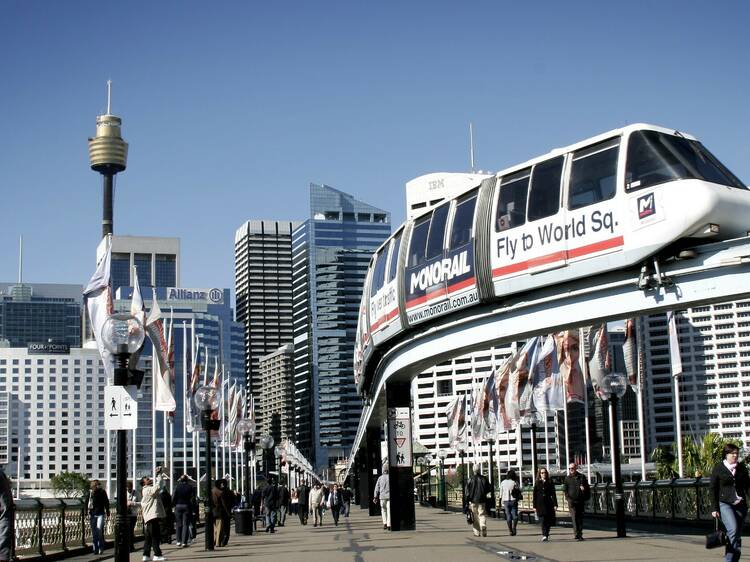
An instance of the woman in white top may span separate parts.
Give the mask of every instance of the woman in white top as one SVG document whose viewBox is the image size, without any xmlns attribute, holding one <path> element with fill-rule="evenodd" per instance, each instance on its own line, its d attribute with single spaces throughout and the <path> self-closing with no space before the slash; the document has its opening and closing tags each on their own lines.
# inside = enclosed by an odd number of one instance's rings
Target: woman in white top
<svg viewBox="0 0 750 562">
<path fill-rule="evenodd" d="M 505 479 L 500 483 L 500 499 L 504 512 L 510 535 L 515 536 L 516 534 L 518 519 L 518 501 L 521 496 L 521 492 L 515 471 L 511 469 L 508 472 Z"/>
</svg>

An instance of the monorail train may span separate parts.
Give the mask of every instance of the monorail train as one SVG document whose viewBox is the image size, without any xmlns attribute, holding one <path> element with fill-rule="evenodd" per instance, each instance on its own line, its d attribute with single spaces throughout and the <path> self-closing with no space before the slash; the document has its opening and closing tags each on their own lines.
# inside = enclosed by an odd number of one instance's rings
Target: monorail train
<svg viewBox="0 0 750 562">
<path fill-rule="evenodd" d="M 462 193 L 407 220 L 372 256 L 360 306 L 354 358 L 355 381 L 360 394 L 372 353 L 409 328 L 479 303 L 494 301 L 513 294 L 643 263 L 647 258 L 684 245 L 701 243 L 700 239 L 720 240 L 746 236 L 750 227 L 750 190 L 692 136 L 653 125 L 635 124 L 593 137 L 486 177 Z"/>
</svg>

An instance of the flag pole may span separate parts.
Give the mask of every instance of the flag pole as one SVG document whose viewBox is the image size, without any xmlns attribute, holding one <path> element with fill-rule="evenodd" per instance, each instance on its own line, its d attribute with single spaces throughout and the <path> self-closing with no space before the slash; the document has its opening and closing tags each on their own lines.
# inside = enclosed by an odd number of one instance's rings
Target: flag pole
<svg viewBox="0 0 750 562">
<path fill-rule="evenodd" d="M 674 390 L 674 396 L 675 422 L 677 438 L 678 460 L 678 473 L 680 478 L 684 478 L 684 466 L 683 461 L 682 438 L 681 404 L 680 397 L 679 378 L 682 372 L 682 364 L 674 310 L 667 312 L 669 339 L 670 359 Z"/>
<path fill-rule="evenodd" d="M 564 423 L 565 445 L 565 458 L 566 464 L 565 462 L 566 468 L 570 464 L 569 437 L 568 412 L 568 404 L 566 399 L 566 402 L 564 412 Z"/>
<path fill-rule="evenodd" d="M 549 443 L 548 420 L 548 413 L 546 410 L 544 414 L 545 424 L 545 464 L 547 469 L 549 470 Z"/>
<path fill-rule="evenodd" d="M 585 352 L 586 349 L 583 328 L 579 328 L 579 343 L 582 359 L 582 369 L 584 381 L 584 412 L 586 452 L 587 476 L 589 482 L 591 482 L 591 454 L 589 416 L 588 389 L 589 379 L 589 369 L 588 358 Z M 566 443 L 567 441 L 567 433 L 566 435 Z"/>
<path fill-rule="evenodd" d="M 182 401 L 183 411 L 182 442 L 183 474 L 187 474 L 187 408 L 188 392 L 187 369 L 187 334 L 186 323 L 183 319 L 182 327 L 183 327 L 182 355 L 183 377 L 183 397 Z"/>
<path fill-rule="evenodd" d="M 639 432 L 639 440 L 641 463 L 641 475 L 642 481 L 646 481 L 646 462 L 645 439 L 644 414 L 643 397 L 643 387 L 642 382 L 644 374 L 645 362 L 645 355 L 642 343 L 640 324 L 641 320 L 639 317 L 639 321 L 635 325 L 635 332 L 637 348 L 637 385 L 636 392 L 638 412 Z"/>
</svg>

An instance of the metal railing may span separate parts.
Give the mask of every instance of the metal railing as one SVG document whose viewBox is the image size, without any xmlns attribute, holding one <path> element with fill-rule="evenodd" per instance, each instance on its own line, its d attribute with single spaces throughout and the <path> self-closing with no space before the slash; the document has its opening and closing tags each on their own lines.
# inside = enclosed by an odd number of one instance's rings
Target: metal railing
<svg viewBox="0 0 750 562">
<path fill-rule="evenodd" d="M 92 545 L 92 534 L 90 520 L 85 503 L 82 499 L 23 499 L 15 501 L 15 531 L 14 552 L 16 558 L 27 560 L 67 552 L 79 551 Z M 111 516 L 105 519 L 104 539 L 110 541 L 114 539 L 116 505 L 111 504 Z M 143 537 L 143 524 L 140 508 L 138 512 L 135 528 L 135 538 Z"/>
<path fill-rule="evenodd" d="M 689 521 L 700 522 L 712 520 L 712 512 L 708 478 L 692 479 L 655 480 L 623 483 L 626 518 L 633 519 L 659 521 Z M 585 513 L 592 515 L 615 517 L 615 491 L 613 483 L 599 483 L 591 487 L 591 498 L 585 503 Z M 449 509 L 461 509 L 462 496 L 460 488 L 448 488 L 447 495 Z M 523 498 L 519 503 L 519 508 L 528 511 L 533 510 L 533 489 L 528 486 L 523 489 Z M 557 485 L 558 512 L 567 512 L 568 508 L 561 485 Z M 496 492 L 498 513 L 503 512 Z"/>
</svg>

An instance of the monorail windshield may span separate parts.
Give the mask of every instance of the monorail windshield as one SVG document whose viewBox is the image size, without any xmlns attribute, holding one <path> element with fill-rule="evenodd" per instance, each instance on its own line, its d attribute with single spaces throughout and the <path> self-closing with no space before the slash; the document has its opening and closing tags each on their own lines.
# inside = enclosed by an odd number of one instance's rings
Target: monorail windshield
<svg viewBox="0 0 750 562">
<path fill-rule="evenodd" d="M 630 138 L 627 151 L 626 190 L 633 190 L 681 179 L 698 179 L 742 189 L 747 189 L 745 185 L 707 150 L 700 142 L 658 132 L 645 130 L 634 132 Z"/>
</svg>

